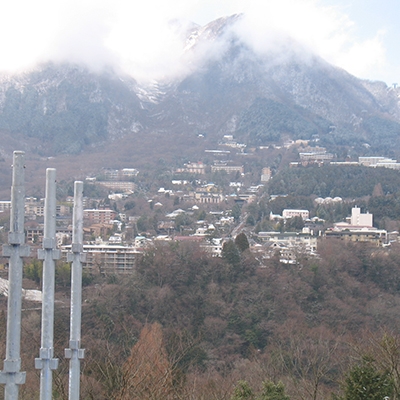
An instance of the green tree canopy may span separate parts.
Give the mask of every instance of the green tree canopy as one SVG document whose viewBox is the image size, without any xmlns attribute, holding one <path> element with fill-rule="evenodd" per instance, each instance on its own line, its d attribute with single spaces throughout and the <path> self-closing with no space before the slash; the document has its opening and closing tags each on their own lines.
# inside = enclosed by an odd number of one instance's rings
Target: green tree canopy
<svg viewBox="0 0 400 400">
<path fill-rule="evenodd" d="M 249 248 L 249 243 L 246 234 L 243 232 L 242 232 L 238 234 L 235 239 L 235 244 L 239 250 L 241 252 L 242 252 Z"/>
<path fill-rule="evenodd" d="M 289 396 L 286 395 L 284 386 L 282 382 L 278 382 L 277 384 L 271 381 L 264 381 L 262 390 L 261 394 L 257 398 L 257 400 L 290 400 Z"/>
<path fill-rule="evenodd" d="M 356 365 L 351 368 L 345 381 L 344 396 L 340 400 L 380 400 L 388 398 L 392 398 L 394 387 L 393 382 L 388 371 L 380 371 L 376 366 L 373 358 L 369 356 L 364 356 L 361 364 Z"/>
<path fill-rule="evenodd" d="M 237 384 L 234 390 L 233 397 L 232 395 L 231 400 L 250 400 L 255 399 L 253 391 L 248 382 L 240 380 Z"/>
</svg>

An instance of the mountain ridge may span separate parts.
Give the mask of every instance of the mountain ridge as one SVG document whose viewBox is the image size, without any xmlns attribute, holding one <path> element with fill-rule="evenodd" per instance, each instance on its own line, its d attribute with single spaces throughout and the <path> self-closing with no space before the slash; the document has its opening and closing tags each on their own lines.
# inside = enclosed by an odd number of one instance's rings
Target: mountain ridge
<svg viewBox="0 0 400 400">
<path fill-rule="evenodd" d="M 168 81 L 143 84 L 128 76 L 123 76 L 111 70 L 96 74 L 81 66 L 50 63 L 18 76 L 3 76 L 0 80 L 0 137 L 18 137 L 29 151 L 44 156 L 54 156 L 58 154 L 79 154 L 109 143 L 127 137 L 137 141 L 157 132 L 181 140 L 199 135 L 205 136 L 210 145 L 216 144 L 223 134 L 232 134 L 248 145 L 267 145 L 289 137 L 307 139 L 318 136 L 325 146 L 353 146 L 361 150 L 363 144 L 367 143 L 372 152 L 386 152 L 399 143 L 400 133 L 399 88 L 388 88 L 384 83 L 361 80 L 308 52 L 292 39 L 282 38 L 283 50 L 258 54 L 240 38 L 234 28 L 240 22 L 241 14 L 215 20 L 203 27 L 193 26 L 187 32 L 185 52 L 193 55 L 192 60 L 197 60 L 183 75 Z"/>
</svg>

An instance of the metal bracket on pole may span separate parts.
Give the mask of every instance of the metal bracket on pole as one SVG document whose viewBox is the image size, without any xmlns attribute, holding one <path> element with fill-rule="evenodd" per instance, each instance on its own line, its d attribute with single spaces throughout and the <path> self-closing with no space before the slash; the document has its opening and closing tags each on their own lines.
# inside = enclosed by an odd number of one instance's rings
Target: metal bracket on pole
<svg viewBox="0 0 400 400">
<path fill-rule="evenodd" d="M 21 365 L 21 360 L 4 360 L 4 369 L 0 373 L 0 384 L 12 384 L 21 385 L 25 383 L 26 376 L 26 372 L 19 372 Z"/>
<path fill-rule="evenodd" d="M 54 260 L 59 260 L 61 257 L 61 251 L 58 249 L 53 249 L 49 251 L 51 255 L 51 259 Z M 38 259 L 41 260 L 45 260 L 46 250 L 42 249 L 38 249 Z"/>
<path fill-rule="evenodd" d="M 69 342 L 69 346 L 71 346 L 67 349 L 65 349 L 65 358 L 70 359 L 72 358 L 74 352 L 75 354 L 76 352 L 78 360 L 79 359 L 84 359 L 84 357 L 85 349 L 81 349 L 80 346 L 80 342 L 78 341 L 70 340 Z"/>
<path fill-rule="evenodd" d="M 48 363 L 49 367 L 50 370 L 54 370 L 58 368 L 58 365 L 59 361 L 57 358 L 53 358 L 53 348 L 40 348 L 40 356 L 39 358 L 35 358 L 35 368 L 38 369 L 44 369 L 47 364 L 45 363 Z"/>
<path fill-rule="evenodd" d="M 2 255 L 5 257 L 11 257 L 15 251 L 16 246 L 14 245 L 3 245 L 2 248 Z M 24 245 L 19 245 L 18 248 L 20 257 L 29 257 L 30 255 L 30 246 Z"/>
</svg>

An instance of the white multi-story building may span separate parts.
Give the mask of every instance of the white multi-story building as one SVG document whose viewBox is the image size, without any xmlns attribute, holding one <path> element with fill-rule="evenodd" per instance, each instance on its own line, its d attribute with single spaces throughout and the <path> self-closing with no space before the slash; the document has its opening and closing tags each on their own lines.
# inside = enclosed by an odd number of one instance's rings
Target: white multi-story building
<svg viewBox="0 0 400 400">
<path fill-rule="evenodd" d="M 0 212 L 3 212 L 10 209 L 11 207 L 11 201 L 0 201 Z"/>
<path fill-rule="evenodd" d="M 328 230 L 324 233 L 326 238 L 338 238 L 342 240 L 361 242 L 367 242 L 374 243 L 379 246 L 384 246 L 388 244 L 388 236 L 386 230 L 373 228 L 373 214 L 368 213 L 361 213 L 360 207 L 353 207 L 351 217 L 347 218 L 348 222 L 343 222 L 335 223 L 333 229 Z"/>
<path fill-rule="evenodd" d="M 310 233 L 305 231 L 301 233 L 297 232 L 284 232 L 284 233 L 272 231 L 273 232 L 259 232 L 258 236 L 261 241 L 283 245 L 286 247 L 295 248 L 302 248 L 308 252 L 315 252 L 317 248 L 317 237 Z"/>
<path fill-rule="evenodd" d="M 303 220 L 309 219 L 309 212 L 308 210 L 294 209 L 284 209 L 282 212 L 282 216 L 285 220 L 286 219 L 292 218 L 298 216 L 302 217 Z"/>
<path fill-rule="evenodd" d="M 373 226 L 373 214 L 368 213 L 361 213 L 361 211 L 359 207 L 353 207 L 350 221 L 351 220 L 350 224 L 353 226 L 360 227 L 365 227 L 372 228 Z"/>
<path fill-rule="evenodd" d="M 361 165 L 371 167 L 382 167 L 392 169 L 400 169 L 400 163 L 397 162 L 397 160 L 392 159 L 380 156 L 374 156 L 372 157 L 359 157 L 359 165 Z"/>
</svg>

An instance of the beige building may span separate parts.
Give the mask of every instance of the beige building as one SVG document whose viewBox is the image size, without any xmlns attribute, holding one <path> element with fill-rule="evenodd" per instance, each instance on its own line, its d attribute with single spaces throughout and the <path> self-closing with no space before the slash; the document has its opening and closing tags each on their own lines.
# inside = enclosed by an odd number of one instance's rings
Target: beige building
<svg viewBox="0 0 400 400">
<path fill-rule="evenodd" d="M 211 166 L 211 172 L 224 171 L 228 173 L 235 173 L 239 172 L 241 174 L 245 173 L 244 172 L 244 167 L 242 166 L 237 166 L 219 165 L 215 165 Z"/>
<path fill-rule="evenodd" d="M 82 265 L 82 267 L 95 273 L 107 274 L 118 273 L 124 274 L 132 272 L 134 268 L 136 259 L 141 252 L 137 251 L 134 247 L 126 246 L 104 244 L 98 245 L 87 245 L 83 245 L 83 250 L 86 258 Z M 71 246 L 64 246 L 62 250 L 64 254 L 71 250 Z"/>
<path fill-rule="evenodd" d="M 88 221 L 90 225 L 95 224 L 110 224 L 110 221 L 113 221 L 116 217 L 117 213 L 113 210 L 108 209 L 104 210 L 98 209 L 85 209 L 83 212 L 83 217 Z"/>
<path fill-rule="evenodd" d="M 330 239 L 334 238 L 347 241 L 358 242 L 367 242 L 372 243 L 378 246 L 383 246 L 388 243 L 386 230 L 382 230 L 371 228 L 370 229 L 364 228 L 359 229 L 331 230 L 325 232 L 325 237 Z"/>
<path fill-rule="evenodd" d="M 184 167 L 185 168 L 179 168 L 175 171 L 178 173 L 182 173 L 201 174 L 205 174 L 205 166 L 202 162 L 194 163 L 188 162 L 190 163 L 185 164 Z"/>
<path fill-rule="evenodd" d="M 261 182 L 268 182 L 271 178 L 271 169 L 268 167 L 262 169 L 261 178 Z"/>
<path fill-rule="evenodd" d="M 137 188 L 136 187 L 135 183 L 130 181 L 99 181 L 98 184 L 107 188 L 114 191 L 129 192 L 135 192 L 133 191 Z"/>
<path fill-rule="evenodd" d="M 218 204 L 224 201 L 224 196 L 220 194 L 207 192 L 195 192 L 194 195 L 194 200 L 199 203 L 204 204 Z"/>
<path fill-rule="evenodd" d="M 313 152 L 309 152 L 299 153 L 300 159 L 301 161 L 314 162 L 322 162 L 332 160 L 334 156 L 330 153 L 328 153 L 325 151 L 317 151 Z"/>
<path fill-rule="evenodd" d="M 25 199 L 25 215 L 28 216 L 36 216 L 43 217 L 44 215 L 44 200 L 42 199 L 39 200 L 35 198 L 31 197 Z"/>
</svg>

